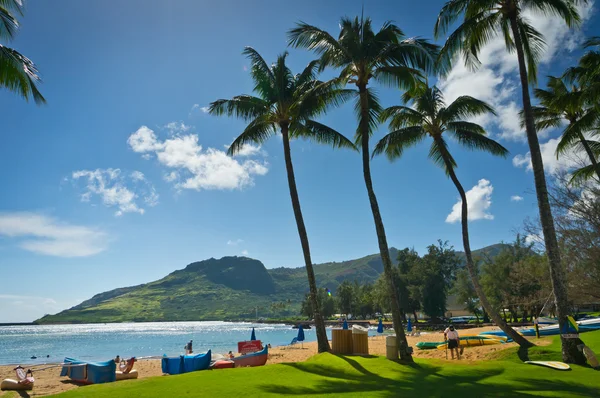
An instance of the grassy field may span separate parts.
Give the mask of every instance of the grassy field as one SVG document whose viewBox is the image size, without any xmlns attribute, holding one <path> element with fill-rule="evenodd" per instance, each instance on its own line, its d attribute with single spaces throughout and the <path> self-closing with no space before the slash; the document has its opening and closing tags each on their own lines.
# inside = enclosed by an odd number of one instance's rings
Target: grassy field
<svg viewBox="0 0 600 398">
<path fill-rule="evenodd" d="M 600 372 L 587 367 L 573 366 L 571 371 L 560 371 L 524 364 L 518 359 L 516 349 L 501 351 L 488 361 L 473 363 L 449 362 L 433 360 L 418 360 L 414 366 L 401 365 L 381 357 L 338 356 L 330 354 L 320 354 L 303 363 L 282 364 L 263 367 L 200 372 L 176 376 L 169 376 L 84 387 L 57 396 L 60 397 L 167 397 L 216 396 L 222 394 L 242 394 L 246 397 L 285 395 L 292 396 L 342 394 L 346 396 L 385 397 L 530 397 L 534 396 L 557 397 L 600 397 Z M 555 337 L 553 345 L 533 348 L 530 352 L 530 360 L 560 360 L 559 341 Z M 584 341 L 600 354 L 600 332 L 584 334 Z"/>
</svg>

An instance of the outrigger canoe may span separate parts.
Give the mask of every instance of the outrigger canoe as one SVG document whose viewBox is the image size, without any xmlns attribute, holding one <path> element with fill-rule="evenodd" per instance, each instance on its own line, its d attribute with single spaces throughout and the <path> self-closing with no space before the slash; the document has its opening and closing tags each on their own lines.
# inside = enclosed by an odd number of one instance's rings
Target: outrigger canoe
<svg viewBox="0 0 600 398">
<path fill-rule="evenodd" d="M 505 342 L 501 340 L 506 339 L 504 338 L 496 336 L 481 336 L 477 335 L 475 336 L 461 336 L 460 339 L 461 343 L 464 341 L 473 341 L 488 340 L 492 340 L 497 343 L 501 343 Z M 439 348 L 437 347 L 446 343 L 442 341 L 440 342 L 420 342 L 416 344 L 416 347 L 421 350 L 434 349 Z M 477 344 L 473 343 L 468 345 L 471 346 L 484 345 L 482 344 Z M 494 343 L 487 343 L 490 344 L 496 344 Z M 462 343 L 461 346 L 465 346 Z"/>
<path fill-rule="evenodd" d="M 242 367 L 249 367 L 262 366 L 266 364 L 268 357 L 268 348 L 266 345 L 263 350 L 253 353 L 239 356 L 232 359 L 235 364 L 235 368 Z"/>
<path fill-rule="evenodd" d="M 487 345 L 500 344 L 504 344 L 504 341 L 499 340 L 495 339 L 483 339 L 485 338 L 477 339 L 465 339 L 461 338 L 459 342 L 459 347 L 470 347 Z M 447 341 L 437 346 L 437 350 L 442 350 L 446 349 Z"/>
</svg>

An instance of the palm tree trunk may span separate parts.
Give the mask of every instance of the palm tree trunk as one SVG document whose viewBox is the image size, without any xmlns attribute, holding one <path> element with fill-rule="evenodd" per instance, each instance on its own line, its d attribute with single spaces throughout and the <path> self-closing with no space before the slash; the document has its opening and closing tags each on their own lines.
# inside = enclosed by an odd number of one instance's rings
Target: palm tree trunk
<svg viewBox="0 0 600 398">
<path fill-rule="evenodd" d="M 295 179 L 291 155 L 288 129 L 288 125 L 282 125 L 281 130 L 289 188 L 294 214 L 302 247 L 308 279 L 310 294 L 310 299 L 313 310 L 318 346 L 318 352 L 328 352 L 330 348 L 326 333 L 324 321 L 322 317 L 318 300 L 318 294 L 314 272 L 311 258 L 308 238 L 301 209 Z"/>
<path fill-rule="evenodd" d="M 578 134 L 580 141 L 592 164 L 598 177 L 598 181 L 600 181 L 600 166 L 596 160 L 596 158 L 592 150 L 587 142 L 587 141 L 581 132 L 578 132 Z"/>
<path fill-rule="evenodd" d="M 509 326 L 496 310 L 490 304 L 479 282 L 478 275 L 472 257 L 470 246 L 468 223 L 468 206 L 466 194 L 455 173 L 452 165 L 445 156 L 446 168 L 459 194 L 462 201 L 461 212 L 462 235 L 465 255 L 466 259 L 466 266 L 471 278 L 475 290 L 480 300 L 481 305 L 492 319 L 494 323 L 504 331 L 508 337 L 512 339 L 522 347 L 530 347 L 534 345 Z M 440 148 L 444 146 L 444 143 L 439 143 Z"/>
<path fill-rule="evenodd" d="M 569 313 L 568 297 L 563 267 L 561 261 L 553 218 L 549 201 L 544 169 L 540 147 L 535 127 L 529 92 L 529 85 L 522 41 L 518 29 L 516 11 L 509 18 L 518 58 L 519 71 L 522 89 L 523 104 L 526 132 L 529 147 L 540 216 L 549 266 L 560 330 L 567 326 L 567 317 Z M 583 364 L 587 361 L 582 353 L 577 349 L 577 345 L 582 343 L 580 339 L 566 339 L 561 336 L 563 362 Z"/>
<path fill-rule="evenodd" d="M 408 349 L 408 344 L 402 323 L 401 314 L 397 290 L 395 286 L 392 266 L 385 231 L 376 196 L 373 188 L 370 169 L 369 135 L 368 118 L 368 101 L 366 85 L 360 85 L 359 90 L 361 109 L 361 118 L 360 122 L 362 151 L 363 174 L 367 190 L 375 225 L 381 257 L 384 269 L 384 274 L 387 281 L 391 307 L 393 325 L 396 336 L 401 361 L 413 362 L 412 356 Z"/>
</svg>

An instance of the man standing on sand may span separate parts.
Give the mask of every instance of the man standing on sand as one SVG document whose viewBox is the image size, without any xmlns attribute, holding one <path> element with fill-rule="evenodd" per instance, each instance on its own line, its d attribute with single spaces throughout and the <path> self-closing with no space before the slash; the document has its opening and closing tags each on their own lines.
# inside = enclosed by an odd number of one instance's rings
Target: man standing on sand
<svg viewBox="0 0 600 398">
<path fill-rule="evenodd" d="M 452 359 L 454 359 L 454 352 L 456 352 L 457 359 L 461 360 L 460 359 L 460 354 L 459 349 L 460 341 L 458 332 L 457 332 L 452 324 L 444 332 L 444 337 L 447 342 L 447 348 L 450 349 Z"/>
</svg>

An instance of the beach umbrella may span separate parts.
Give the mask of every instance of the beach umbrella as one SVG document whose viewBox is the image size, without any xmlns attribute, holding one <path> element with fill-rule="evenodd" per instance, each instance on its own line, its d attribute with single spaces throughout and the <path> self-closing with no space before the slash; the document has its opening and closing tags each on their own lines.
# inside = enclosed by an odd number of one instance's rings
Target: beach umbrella
<svg viewBox="0 0 600 398">
<path fill-rule="evenodd" d="M 252 329 L 251 336 L 250 340 L 252 341 L 256 340 L 255 330 L 254 327 Z"/>
<path fill-rule="evenodd" d="M 407 332 L 412 332 L 412 325 L 411 320 L 412 319 L 408 318 L 407 325 Z"/>
<path fill-rule="evenodd" d="M 303 341 L 305 340 L 305 336 L 302 324 L 299 324 L 298 326 L 298 330 L 297 341 L 301 342 L 302 344 L 302 349 L 303 347 Z"/>
<path fill-rule="evenodd" d="M 382 318 L 379 318 L 379 322 L 377 330 L 377 333 L 383 333 L 384 329 L 383 328 Z"/>
<path fill-rule="evenodd" d="M 348 330 L 348 324 L 346 319 L 344 319 L 343 324 L 343 330 Z"/>
</svg>

